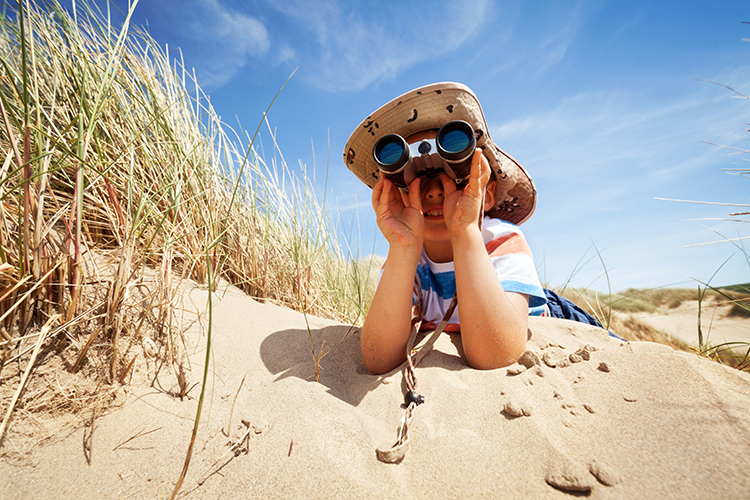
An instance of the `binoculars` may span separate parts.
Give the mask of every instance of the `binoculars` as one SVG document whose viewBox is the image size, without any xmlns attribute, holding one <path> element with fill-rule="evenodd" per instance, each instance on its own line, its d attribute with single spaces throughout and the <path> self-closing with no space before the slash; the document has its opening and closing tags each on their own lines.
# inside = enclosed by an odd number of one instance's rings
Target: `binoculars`
<svg viewBox="0 0 750 500">
<path fill-rule="evenodd" d="M 382 137 L 375 143 L 372 153 L 379 170 L 396 186 L 402 189 L 407 189 L 411 182 L 418 177 L 434 177 L 444 173 L 460 185 L 468 179 L 470 172 L 471 160 L 476 147 L 476 139 L 472 127 L 465 121 L 456 120 L 446 123 L 438 130 L 435 140 L 437 153 L 429 154 L 432 147 L 429 142 L 423 141 L 418 145 L 419 156 L 413 156 L 405 139 L 397 134 L 389 134 Z"/>
</svg>

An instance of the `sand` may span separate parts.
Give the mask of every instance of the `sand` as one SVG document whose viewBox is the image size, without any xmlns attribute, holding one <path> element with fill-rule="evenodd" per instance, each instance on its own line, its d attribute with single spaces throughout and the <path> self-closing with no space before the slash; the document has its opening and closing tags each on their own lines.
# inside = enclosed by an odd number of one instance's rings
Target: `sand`
<svg viewBox="0 0 750 500">
<path fill-rule="evenodd" d="M 477 371 L 466 367 L 457 338 L 444 333 L 417 368 L 419 388 L 426 401 L 415 409 L 408 451 L 400 464 L 385 464 L 377 459 L 375 449 L 393 444 L 404 410 L 402 369 L 377 377 L 365 370 L 359 349 L 359 331 L 343 325 L 257 302 L 230 288 L 225 294 L 214 294 L 213 344 L 207 393 L 194 454 L 180 497 L 199 498 L 565 498 L 579 494 L 594 498 L 746 498 L 750 491 L 750 376 L 690 354 L 649 342 L 623 343 L 598 329 L 562 320 L 530 318 L 530 342 L 522 364 L 491 371 Z M 0 459 L 0 498 L 168 498 L 183 466 L 201 388 L 195 386 L 184 400 L 179 399 L 175 375 L 162 368 L 152 388 L 156 363 L 140 355 L 132 383 L 121 390 L 127 403 L 96 418 L 93 434 L 88 426 L 53 438 L 28 456 Z M 205 332 L 196 321 L 188 330 L 188 384 L 200 383 L 206 343 Z M 310 335 L 317 353 L 323 345 L 319 383 L 315 381 Z M 207 291 L 192 287 L 184 292 L 197 304 L 206 304 Z M 91 466 L 87 464 L 84 441 L 91 434 Z M 231 416 L 230 439 L 223 435 Z M 246 436 L 233 453 L 229 447 Z"/>
<path fill-rule="evenodd" d="M 652 313 L 646 312 L 634 314 L 632 316 L 673 337 L 681 340 L 690 346 L 697 347 L 698 341 L 698 322 L 700 310 L 700 321 L 704 339 L 716 345 L 728 342 L 750 342 L 750 319 L 736 316 L 732 317 L 728 315 L 731 305 L 721 304 L 711 301 L 704 302 L 700 308 L 698 301 L 686 301 L 678 307 L 672 309 L 664 307 Z"/>
</svg>

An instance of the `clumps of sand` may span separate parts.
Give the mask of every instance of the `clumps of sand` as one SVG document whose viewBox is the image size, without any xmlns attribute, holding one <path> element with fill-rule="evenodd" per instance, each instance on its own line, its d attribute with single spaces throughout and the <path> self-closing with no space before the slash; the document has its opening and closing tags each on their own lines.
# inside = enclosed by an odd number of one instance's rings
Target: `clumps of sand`
<svg viewBox="0 0 750 500">
<path fill-rule="evenodd" d="M 577 495 L 606 498 L 671 497 L 685 499 L 744 497 L 750 485 L 750 376 L 691 354 L 649 342 L 621 342 L 600 329 L 563 320 L 530 317 L 530 341 L 518 363 L 499 370 L 477 371 L 466 366 L 458 335 L 441 335 L 417 367 L 419 390 L 426 400 L 414 410 L 407 453 L 399 463 L 383 464 L 375 453 L 379 445 L 394 442 L 402 418 L 405 387 L 401 368 L 378 377 L 369 373 L 362 362 L 357 329 L 256 302 L 231 289 L 213 296 L 213 341 L 207 395 L 191 464 L 181 492 L 189 496 L 219 497 L 229 492 L 261 498 L 333 497 L 340 498 L 566 498 Z M 0 498 L 81 497 L 95 491 L 99 497 L 168 497 L 183 466 L 197 407 L 197 388 L 181 400 L 175 392 L 156 389 L 174 384 L 174 374 L 159 373 L 155 387 L 133 383 L 126 405 L 97 419 L 89 466 L 81 448 L 86 428 L 52 441 L 30 453 L 23 464 L 0 460 Z M 206 346 L 204 333 L 197 329 L 186 336 L 186 384 L 200 381 Z M 206 304 L 207 291 L 195 288 L 185 290 L 195 304 Z M 311 355 L 325 345 L 327 354 L 320 360 Z"/>
<path fill-rule="evenodd" d="M 516 377 L 522 380 L 523 386 L 534 386 L 541 382 L 537 379 L 546 377 L 551 374 L 549 369 L 559 370 L 578 365 L 581 370 L 569 383 L 574 384 L 581 383 L 591 369 L 587 364 L 592 361 L 592 356 L 599 348 L 590 344 L 574 349 L 566 349 L 565 345 L 555 343 L 543 342 L 539 346 L 532 340 L 518 362 L 506 369 L 507 376 Z M 582 463 L 561 447 L 554 436 L 547 436 L 549 440 L 549 447 L 544 461 L 546 470 L 544 478 L 547 484 L 561 490 L 577 493 L 590 493 L 597 483 L 606 486 L 613 486 L 619 482 L 619 477 L 612 467 L 600 459 L 593 459 L 588 463 Z M 520 384 L 509 393 L 500 393 L 507 398 L 502 410 L 508 418 L 531 417 L 534 413 L 534 403 L 538 406 L 557 406 L 561 412 L 574 416 L 592 415 L 596 413 L 592 403 L 577 401 L 567 392 L 563 387 L 569 385 L 567 381 L 557 384 L 561 391 L 555 390 L 552 394 L 552 401 L 543 401 L 531 391 L 523 391 Z M 548 429 L 543 425 L 538 427 L 539 434 L 543 436 Z M 598 369 L 603 365 L 608 367 L 604 371 L 609 372 L 608 364 L 601 362 Z M 566 379 L 558 377 L 556 381 L 561 382 Z M 567 397 L 563 395 L 564 391 L 568 393 Z"/>
</svg>

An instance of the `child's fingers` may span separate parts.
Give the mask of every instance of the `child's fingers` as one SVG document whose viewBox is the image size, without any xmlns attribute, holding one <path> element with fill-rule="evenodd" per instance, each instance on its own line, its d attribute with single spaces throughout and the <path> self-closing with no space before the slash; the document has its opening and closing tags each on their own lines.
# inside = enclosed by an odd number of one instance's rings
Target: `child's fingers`
<svg viewBox="0 0 750 500">
<path fill-rule="evenodd" d="M 486 187 L 491 177 L 491 169 L 489 163 L 487 159 L 479 149 L 479 153 L 480 161 L 480 178 L 482 187 Z"/>
<path fill-rule="evenodd" d="M 490 175 L 490 171 L 489 164 L 482 153 L 481 149 L 477 148 L 473 154 L 468 184 L 467 189 L 471 192 L 477 194 L 481 193 L 486 187 L 488 183 Z"/>
<path fill-rule="evenodd" d="M 383 179 L 383 188 L 380 194 L 376 210 L 376 212 L 389 209 L 390 204 L 393 200 L 393 196 L 392 192 L 394 187 L 392 182 L 386 178 L 387 179 Z"/>
<path fill-rule="evenodd" d="M 447 197 L 451 193 L 457 191 L 456 182 L 448 176 L 444 174 L 440 174 L 440 180 L 442 184 L 443 188 L 444 196 Z"/>
<path fill-rule="evenodd" d="M 377 208 L 380 203 L 380 199 L 382 195 L 384 187 L 384 180 L 385 178 L 381 175 L 377 183 L 373 188 L 372 199 L 372 203 L 373 209 L 377 211 Z"/>
<path fill-rule="evenodd" d="M 405 206 L 412 207 L 422 212 L 421 197 L 421 193 L 420 189 L 421 185 L 421 178 L 416 178 L 410 183 L 408 191 L 408 195 L 406 195 L 401 191 L 403 201 Z"/>
</svg>

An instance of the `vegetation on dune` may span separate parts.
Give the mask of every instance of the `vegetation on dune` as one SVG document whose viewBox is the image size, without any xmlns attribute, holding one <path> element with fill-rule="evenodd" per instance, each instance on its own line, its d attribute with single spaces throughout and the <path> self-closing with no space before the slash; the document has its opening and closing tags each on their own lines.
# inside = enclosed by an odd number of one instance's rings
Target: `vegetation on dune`
<svg viewBox="0 0 750 500">
<path fill-rule="evenodd" d="M 357 323 L 372 292 L 369 269 L 359 263 L 354 254 L 344 254 L 336 237 L 338 229 L 316 197 L 304 164 L 299 176 L 275 154 L 270 162 L 257 152 L 258 131 L 234 131 L 222 123 L 193 77 L 145 32 L 129 28 L 131 9 L 121 29 L 114 29 L 107 17 L 86 2 L 76 2 L 72 15 L 55 0 L 6 3 L 0 15 L 0 278 L 0 387 L 8 394 L 11 383 L 20 393 L 30 376 L 21 373 L 58 352 L 63 372 L 84 371 L 96 384 L 86 396 L 107 398 L 130 374 L 139 351 L 133 348 L 146 342 L 179 373 L 179 322 L 173 318 L 179 277 L 189 278 L 215 290 L 223 279 L 253 296 L 312 314 Z M 14 407 L 28 406 L 28 398 L 3 398 L 1 440 Z M 71 410 L 67 393 L 57 398 Z M 39 406 L 51 410 L 57 404 L 49 401 Z M 52 398 L 57 389 L 46 387 Z"/>
<path fill-rule="evenodd" d="M 657 313 L 678 308 L 689 301 L 695 309 L 699 324 L 702 310 L 709 306 L 723 308 L 725 317 L 750 317 L 750 292 L 744 284 L 717 288 L 704 287 L 686 288 L 629 289 L 622 292 L 607 294 L 588 289 L 581 289 L 568 287 L 562 290 L 562 295 L 578 304 L 595 317 L 612 332 L 627 340 L 643 340 L 661 343 L 683 351 L 696 351 L 687 344 L 661 331 L 632 316 L 633 313 Z M 711 344 L 707 341 L 707 335 L 696 324 L 696 336 L 699 353 L 710 358 L 741 369 L 750 369 L 747 343 L 733 343 Z"/>
<path fill-rule="evenodd" d="M 697 288 L 666 288 L 640 289 L 632 288 L 612 294 L 605 294 L 587 289 L 573 289 L 566 292 L 572 297 L 576 297 L 575 301 L 589 304 L 602 304 L 611 305 L 612 310 L 625 313 L 644 312 L 654 312 L 660 309 L 676 309 L 686 302 L 697 301 L 701 298 L 701 290 Z M 729 287 L 723 287 L 712 290 L 708 290 L 703 298 L 712 301 L 738 304 L 746 302 L 750 297 L 750 291 L 745 291 L 741 288 Z"/>
</svg>

